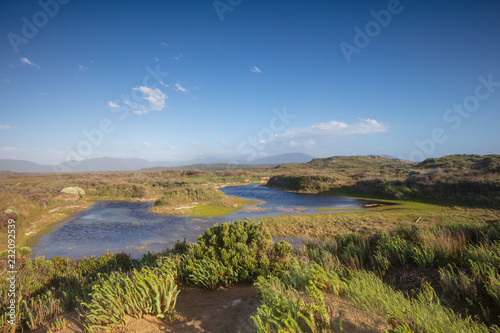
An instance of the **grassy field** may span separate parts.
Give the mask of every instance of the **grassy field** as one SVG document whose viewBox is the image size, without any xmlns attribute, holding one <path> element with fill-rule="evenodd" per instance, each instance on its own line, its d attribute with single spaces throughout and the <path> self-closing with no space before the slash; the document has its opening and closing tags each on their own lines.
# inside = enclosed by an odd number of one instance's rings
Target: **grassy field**
<svg viewBox="0 0 500 333">
<path fill-rule="evenodd" d="M 196 171 L 176 170 L 130 173 L 101 173 L 53 175 L 32 175 L 4 174 L 0 181 L 0 201 L 3 210 L 14 208 L 3 216 L 1 237 L 7 239 L 8 217 L 16 216 L 20 235 L 15 257 L 18 313 L 15 324 L 16 330 L 38 329 L 44 332 L 64 329 L 68 312 L 77 311 L 86 330 L 120 329 L 130 317 L 156 316 L 165 325 L 178 320 L 175 305 L 180 287 L 189 286 L 217 291 L 238 284 L 253 284 L 263 301 L 252 319 L 256 332 L 341 332 L 343 317 L 335 307 L 334 299 L 340 297 L 356 308 L 383 318 L 393 332 L 500 332 L 500 228 L 498 156 L 472 156 L 445 157 L 415 164 L 372 157 L 345 157 L 315 160 L 301 165 L 287 165 L 269 169 L 237 171 Z M 245 201 L 223 195 L 215 187 L 228 183 L 262 182 L 269 177 L 268 186 L 303 192 L 341 194 L 383 203 L 363 210 L 319 210 L 320 214 L 280 215 L 255 221 L 238 221 L 208 228 L 194 245 L 179 241 L 173 248 L 135 260 L 122 253 L 75 261 L 58 257 L 47 260 L 43 258 L 27 259 L 29 239 L 51 228 L 54 222 L 86 207 L 96 200 L 141 200 L 156 201 L 156 209 L 174 210 L 184 206 L 190 207 L 183 213 L 199 216 L 228 213 L 245 205 Z M 8 251 L 0 252 L 1 332 L 11 332 L 14 328 L 7 323 L 8 289 Z M 295 250 L 285 241 L 273 244 L 271 236 L 293 236 L 307 239 L 305 245 Z M 78 186 L 85 190 L 85 196 L 71 196 L 59 193 L 66 186 Z"/>
</svg>

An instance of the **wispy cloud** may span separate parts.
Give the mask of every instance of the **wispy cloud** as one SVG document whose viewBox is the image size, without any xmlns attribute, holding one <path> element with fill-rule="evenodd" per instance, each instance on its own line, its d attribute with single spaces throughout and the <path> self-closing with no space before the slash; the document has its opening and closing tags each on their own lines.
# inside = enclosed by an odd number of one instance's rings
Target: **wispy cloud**
<svg viewBox="0 0 500 333">
<path fill-rule="evenodd" d="M 154 58 L 155 62 L 159 62 L 159 58 L 155 56 Z"/>
<path fill-rule="evenodd" d="M 249 70 L 253 72 L 256 73 L 262 73 L 262 71 L 256 66 L 253 67 Z"/>
<path fill-rule="evenodd" d="M 387 132 L 389 128 L 389 126 L 376 120 L 370 119 L 361 119 L 360 117 L 359 122 L 348 124 L 344 122 L 332 121 L 324 123 L 315 124 L 305 128 L 293 129 L 288 130 L 281 134 L 276 135 L 274 138 L 281 141 L 288 140 L 299 140 L 303 141 L 310 140 L 316 140 L 335 139 L 345 137 L 365 135 L 376 134 Z"/>
<path fill-rule="evenodd" d="M 161 111 L 165 106 L 165 100 L 169 97 L 163 93 L 159 88 L 154 89 L 144 86 L 140 86 L 132 89 L 139 91 L 143 94 L 144 99 L 149 102 L 149 108 L 141 105 L 139 110 L 134 111 L 134 113 L 139 114 L 147 114 L 150 110 L 157 111 Z"/>
<path fill-rule="evenodd" d="M 82 72 L 86 72 L 88 69 L 89 68 L 82 65 L 78 65 L 78 69 Z"/>
<path fill-rule="evenodd" d="M 145 142 L 142 142 L 143 146 L 147 148 L 151 148 L 152 146 L 153 145 L 149 142 L 147 141 L 143 141 Z"/>
<path fill-rule="evenodd" d="M 234 148 L 234 144 L 231 143 L 223 139 L 219 141 L 221 142 L 220 143 L 224 146 L 228 148 Z"/>
<path fill-rule="evenodd" d="M 189 91 L 183 87 L 178 83 L 177 83 L 173 86 L 175 86 L 174 89 L 175 90 L 181 92 L 186 93 Z"/>
<path fill-rule="evenodd" d="M 196 141 L 192 140 L 191 142 L 190 140 L 190 145 L 199 150 L 204 150 L 208 149 L 208 146 L 202 144 Z"/>
<path fill-rule="evenodd" d="M 113 108 L 119 108 L 119 105 L 115 103 L 111 102 L 113 101 L 108 101 L 107 106 Z"/>
<path fill-rule="evenodd" d="M 0 125 L 0 130 L 8 130 L 13 128 L 12 126 L 8 125 Z"/>
<path fill-rule="evenodd" d="M 6 83 L 10 83 L 11 82 L 9 78 L 6 78 L 5 81 Z"/>
<path fill-rule="evenodd" d="M 48 94 L 46 93 L 41 92 L 40 95 L 41 96 L 48 96 Z"/>
<path fill-rule="evenodd" d="M 160 44 L 162 48 L 164 48 L 168 47 L 167 43 L 163 42 L 160 43 Z"/>
<path fill-rule="evenodd" d="M 185 56 L 181 53 L 180 52 L 178 56 L 174 56 L 173 59 L 175 60 L 179 60 Z"/>
<path fill-rule="evenodd" d="M 169 85 L 164 83 L 163 81 L 159 81 L 159 83 L 163 86 L 167 88 L 169 87 Z"/>
<path fill-rule="evenodd" d="M 35 67 L 38 69 L 41 67 L 36 64 L 32 62 L 27 58 L 23 57 L 20 58 L 21 65 L 27 65 Z"/>
</svg>

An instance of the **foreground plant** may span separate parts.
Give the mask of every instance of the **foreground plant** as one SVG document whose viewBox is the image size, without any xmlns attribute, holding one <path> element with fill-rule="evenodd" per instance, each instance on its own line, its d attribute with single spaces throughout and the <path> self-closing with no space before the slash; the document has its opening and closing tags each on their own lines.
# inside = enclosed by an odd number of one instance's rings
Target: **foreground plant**
<svg viewBox="0 0 500 333">
<path fill-rule="evenodd" d="M 174 280 L 175 266 L 171 259 L 161 258 L 157 268 L 143 268 L 139 271 L 134 269 L 131 274 L 125 274 L 118 272 L 100 276 L 100 283 L 95 284 L 91 295 L 92 299 L 89 303 L 81 302 L 81 311 L 85 328 L 91 332 L 95 329 L 108 329 L 124 325 L 127 315 L 140 318 L 145 314 L 153 314 L 160 318 L 164 318 L 170 321 L 177 317 L 174 308 L 179 291 Z"/>
<path fill-rule="evenodd" d="M 275 277 L 263 278 L 265 277 L 259 277 L 255 285 L 263 299 L 263 303 L 257 310 L 258 314 L 252 317 L 258 333 L 281 332 L 330 332 L 330 316 L 326 309 L 322 293 L 314 282 L 310 282 L 306 289 L 308 296 L 302 295 L 294 288 L 287 286 Z"/>
<path fill-rule="evenodd" d="M 239 282 L 252 282 L 258 277 L 270 274 L 279 276 L 288 269 L 290 253 L 292 249 L 291 245 L 283 241 L 273 244 L 272 237 L 263 224 L 252 221 L 236 221 L 215 226 L 206 230 L 204 234 L 198 237 L 198 242 L 190 246 L 181 260 L 180 274 L 191 283 L 204 288 L 213 289 Z"/>
</svg>

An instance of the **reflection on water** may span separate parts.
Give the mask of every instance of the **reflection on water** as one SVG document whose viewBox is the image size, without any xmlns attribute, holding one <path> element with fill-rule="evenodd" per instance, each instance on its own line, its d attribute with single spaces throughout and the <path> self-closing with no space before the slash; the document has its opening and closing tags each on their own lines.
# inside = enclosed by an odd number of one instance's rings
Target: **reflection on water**
<svg viewBox="0 0 500 333">
<path fill-rule="evenodd" d="M 220 190 L 227 194 L 249 199 L 260 200 L 262 203 L 246 207 L 242 211 L 222 217 L 202 218 L 156 214 L 148 212 L 154 203 L 106 202 L 100 202 L 93 205 L 89 209 L 76 214 L 49 233 L 40 238 L 38 244 L 33 250 L 33 255 L 44 255 L 48 258 L 59 256 L 77 259 L 92 255 L 98 256 L 107 252 L 124 252 L 130 254 L 135 258 L 140 258 L 144 253 L 164 250 L 167 246 L 172 247 L 176 241 L 186 238 L 190 242 L 195 242 L 198 236 L 214 224 L 246 218 L 256 218 L 284 214 L 319 213 L 314 209 L 321 208 L 334 208 L 359 207 L 363 201 L 337 196 L 329 196 L 292 193 L 270 189 L 256 184 L 224 187 Z"/>
</svg>

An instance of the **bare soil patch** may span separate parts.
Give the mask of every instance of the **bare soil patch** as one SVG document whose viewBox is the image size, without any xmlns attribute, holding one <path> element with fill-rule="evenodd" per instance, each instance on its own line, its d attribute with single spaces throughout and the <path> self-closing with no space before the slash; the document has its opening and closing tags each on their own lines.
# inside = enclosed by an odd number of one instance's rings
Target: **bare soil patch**
<svg viewBox="0 0 500 333">
<path fill-rule="evenodd" d="M 260 305 L 260 299 L 253 286 L 241 285 L 214 291 L 192 288 L 182 289 L 177 301 L 176 310 L 179 316 L 175 322 L 168 323 L 153 316 L 147 315 L 140 319 L 130 318 L 125 326 L 115 330 L 113 332 L 151 333 L 155 332 L 206 333 L 210 332 L 217 333 L 240 333 L 254 332 L 255 328 L 251 316 L 257 315 L 257 309 Z M 356 307 L 352 301 L 336 296 L 325 294 L 325 300 L 331 319 L 333 331 L 340 331 L 341 326 L 344 332 L 384 332 L 391 328 L 383 315 L 375 313 L 371 313 Z M 84 332 L 84 328 L 75 311 L 61 316 L 67 320 L 66 327 L 59 333 Z M 47 327 L 31 331 L 35 333 L 44 333 L 55 319 L 50 321 Z"/>
</svg>

